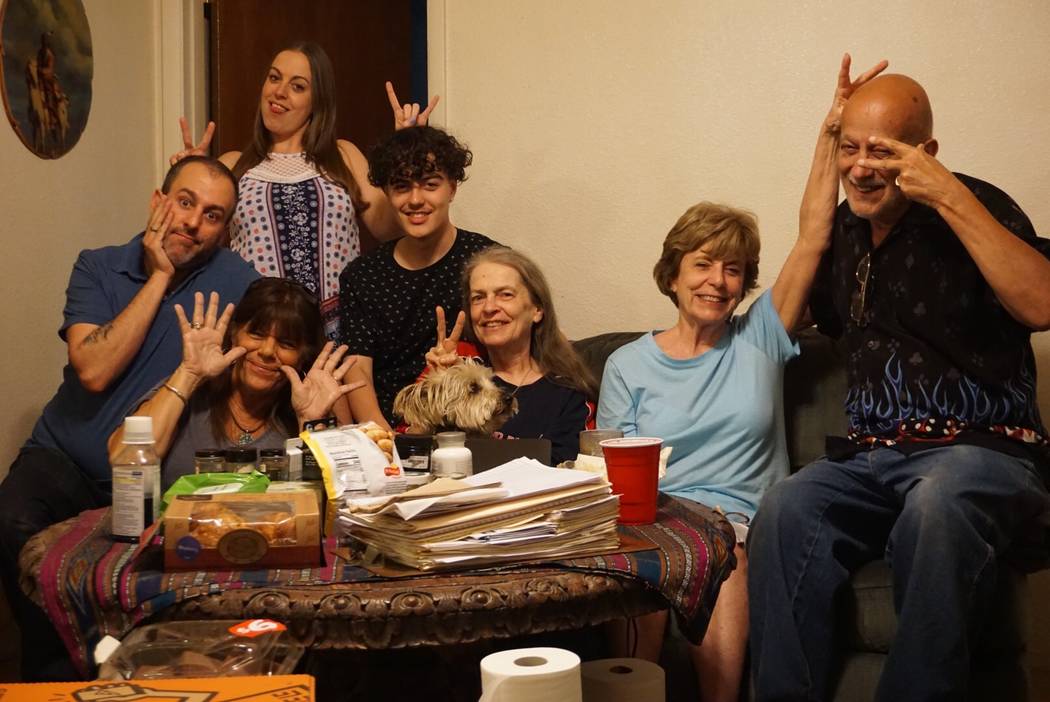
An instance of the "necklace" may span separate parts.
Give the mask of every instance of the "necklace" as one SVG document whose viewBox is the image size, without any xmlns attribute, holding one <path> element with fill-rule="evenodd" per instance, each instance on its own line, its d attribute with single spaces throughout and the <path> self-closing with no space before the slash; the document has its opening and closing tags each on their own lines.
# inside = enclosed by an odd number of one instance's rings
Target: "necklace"
<svg viewBox="0 0 1050 702">
<path fill-rule="evenodd" d="M 518 392 L 523 386 L 531 374 L 533 369 L 532 366 L 532 362 L 530 361 L 518 383 L 514 385 L 514 390 L 510 394 L 511 398 L 515 397 Z"/>
<path fill-rule="evenodd" d="M 232 411 L 230 413 L 230 417 L 235 425 L 241 432 L 236 441 L 238 445 L 246 445 L 252 443 L 254 440 L 254 434 L 265 425 L 267 420 L 263 420 L 254 429 L 247 429 L 238 422 Z"/>
</svg>

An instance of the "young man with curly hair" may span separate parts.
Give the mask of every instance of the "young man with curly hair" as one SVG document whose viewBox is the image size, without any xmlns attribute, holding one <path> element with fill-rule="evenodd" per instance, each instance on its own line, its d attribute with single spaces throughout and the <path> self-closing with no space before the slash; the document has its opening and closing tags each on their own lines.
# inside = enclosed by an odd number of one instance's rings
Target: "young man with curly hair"
<svg viewBox="0 0 1050 702">
<path fill-rule="evenodd" d="M 367 384 L 348 395 L 354 421 L 372 421 L 388 426 L 393 417 L 393 399 L 399 389 L 413 382 L 423 368 L 425 354 L 435 343 L 435 307 L 443 307 L 447 319 L 455 319 L 461 308 L 460 277 L 463 266 L 473 253 L 497 243 L 482 235 L 457 228 L 450 220 L 449 208 L 472 160 L 471 152 L 445 131 L 427 125 L 402 129 L 374 147 L 369 156 L 369 182 L 385 191 L 404 235 L 349 263 L 339 279 L 343 341 L 359 359 L 351 375 Z"/>
</svg>

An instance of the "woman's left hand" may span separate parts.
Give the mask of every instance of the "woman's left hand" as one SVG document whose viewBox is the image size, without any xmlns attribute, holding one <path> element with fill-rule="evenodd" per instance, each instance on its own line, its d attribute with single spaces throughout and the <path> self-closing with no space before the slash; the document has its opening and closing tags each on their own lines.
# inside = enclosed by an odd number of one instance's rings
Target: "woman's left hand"
<svg viewBox="0 0 1050 702">
<path fill-rule="evenodd" d="M 433 96 L 426 108 L 421 110 L 421 106 L 417 103 L 411 103 L 401 104 L 390 81 L 386 81 L 385 86 L 394 117 L 394 127 L 396 131 L 413 126 L 426 126 L 430 115 L 440 101 L 440 96 Z"/>
<path fill-rule="evenodd" d="M 209 121 L 201 141 L 195 145 L 192 136 L 188 122 L 185 117 L 180 117 L 179 122 L 184 148 L 172 155 L 169 159 L 169 165 L 173 166 L 184 158 L 191 156 L 208 156 L 210 146 L 215 130 L 216 126 L 213 121 Z"/>
<path fill-rule="evenodd" d="M 296 369 L 284 364 L 281 369 L 289 380 L 291 391 L 291 401 L 293 409 L 300 421 L 318 419 L 329 415 L 332 407 L 339 398 L 365 384 L 361 382 L 342 384 L 342 380 L 357 360 L 356 356 L 348 357 L 340 363 L 349 348 L 343 344 L 333 351 L 334 342 L 329 341 L 323 348 L 304 379 L 300 379 Z"/>
</svg>

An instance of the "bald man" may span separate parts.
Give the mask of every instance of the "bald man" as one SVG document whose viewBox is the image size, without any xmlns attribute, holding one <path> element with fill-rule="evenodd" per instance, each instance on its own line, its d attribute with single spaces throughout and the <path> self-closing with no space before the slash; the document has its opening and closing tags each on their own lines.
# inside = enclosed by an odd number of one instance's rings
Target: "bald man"
<svg viewBox="0 0 1050 702">
<path fill-rule="evenodd" d="M 1008 552 L 1018 534 L 1042 536 L 1050 505 L 1045 479 L 1050 472 L 1046 430 L 1038 412 L 1031 332 L 1050 328 L 1050 241 L 1037 237 L 1028 218 L 1004 192 L 978 179 L 950 172 L 938 161 L 931 106 L 923 87 L 904 75 L 881 75 L 858 89 L 844 106 L 839 132 L 838 171 L 846 199 L 833 214 L 831 247 L 824 255 L 809 306 L 821 332 L 844 340 L 847 350 L 849 436 L 828 439 L 827 456 L 774 487 L 761 504 L 750 534 L 749 567 L 753 669 L 758 700 L 830 700 L 837 647 L 833 604 L 854 570 L 869 561 L 884 557 L 893 569 L 898 631 L 879 683 L 877 700 L 966 699 L 973 645 L 995 585 L 997 557 Z"/>
</svg>

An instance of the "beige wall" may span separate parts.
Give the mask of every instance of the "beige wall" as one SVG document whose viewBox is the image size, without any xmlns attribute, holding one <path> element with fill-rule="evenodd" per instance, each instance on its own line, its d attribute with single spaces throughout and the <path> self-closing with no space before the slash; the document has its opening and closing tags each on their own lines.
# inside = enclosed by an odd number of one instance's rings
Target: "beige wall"
<svg viewBox="0 0 1050 702">
<path fill-rule="evenodd" d="M 0 424 L 0 475 L 4 475 L 42 408 L 58 386 L 66 350 L 57 335 L 69 273 L 80 249 L 125 241 L 144 225 L 148 196 L 157 176 L 156 154 L 155 4 L 138 0 L 85 0 L 94 53 L 93 100 L 88 124 L 78 144 L 60 160 L 41 160 L 28 151 L 3 119 L 0 123 L 0 228 L 4 242 L 0 265 L 4 309 L 1 323 L 6 346 L 0 372 L 5 421 Z"/>
<path fill-rule="evenodd" d="M 1047 147 L 1050 143 L 1050 2 L 931 0 L 927 2 L 815 2 L 646 0 L 431 0 L 431 88 L 444 96 L 438 118 L 475 150 L 475 163 L 456 200 L 455 221 L 533 254 L 549 275 L 567 334 L 578 337 L 606 331 L 650 328 L 673 323 L 674 310 L 651 283 L 651 270 L 664 235 L 684 208 L 704 198 L 751 208 L 759 217 L 764 239 L 761 285 L 771 284 L 796 235 L 797 208 L 818 122 L 828 106 L 841 53 L 850 50 L 861 69 L 888 57 L 892 70 L 913 75 L 926 86 L 934 106 L 943 163 L 998 184 L 1018 201 L 1043 235 L 1050 235 L 1050 200 L 1047 196 Z M 1035 605 L 1033 662 L 1050 661 L 1050 609 Z M 1043 416 L 1050 421 L 1050 332 L 1034 337 L 1040 367 Z M 1038 601 L 1050 599 L 1050 576 L 1032 582 Z"/>
<path fill-rule="evenodd" d="M 760 219 L 764 244 L 760 284 L 770 286 L 796 235 L 797 208 L 819 119 L 827 111 L 841 54 L 848 49 L 862 69 L 886 57 L 892 70 L 913 75 L 925 84 L 934 106 L 942 159 L 949 167 L 997 183 L 1021 204 L 1042 234 L 1050 235 L 1050 199 L 1046 195 L 1046 145 L 1050 143 L 1050 41 L 1050 3 L 937 0 L 921 3 L 813 2 L 809 3 L 600 0 L 447 0 L 431 3 L 431 89 L 444 95 L 439 119 L 473 148 L 476 161 L 456 200 L 455 221 L 533 254 L 549 274 L 567 334 L 576 337 L 612 330 L 651 328 L 673 323 L 675 310 L 657 292 L 650 273 L 664 235 L 685 207 L 705 198 L 753 209 Z M 1050 333 L 1036 336 L 1043 414 L 1050 419 Z"/>
</svg>

